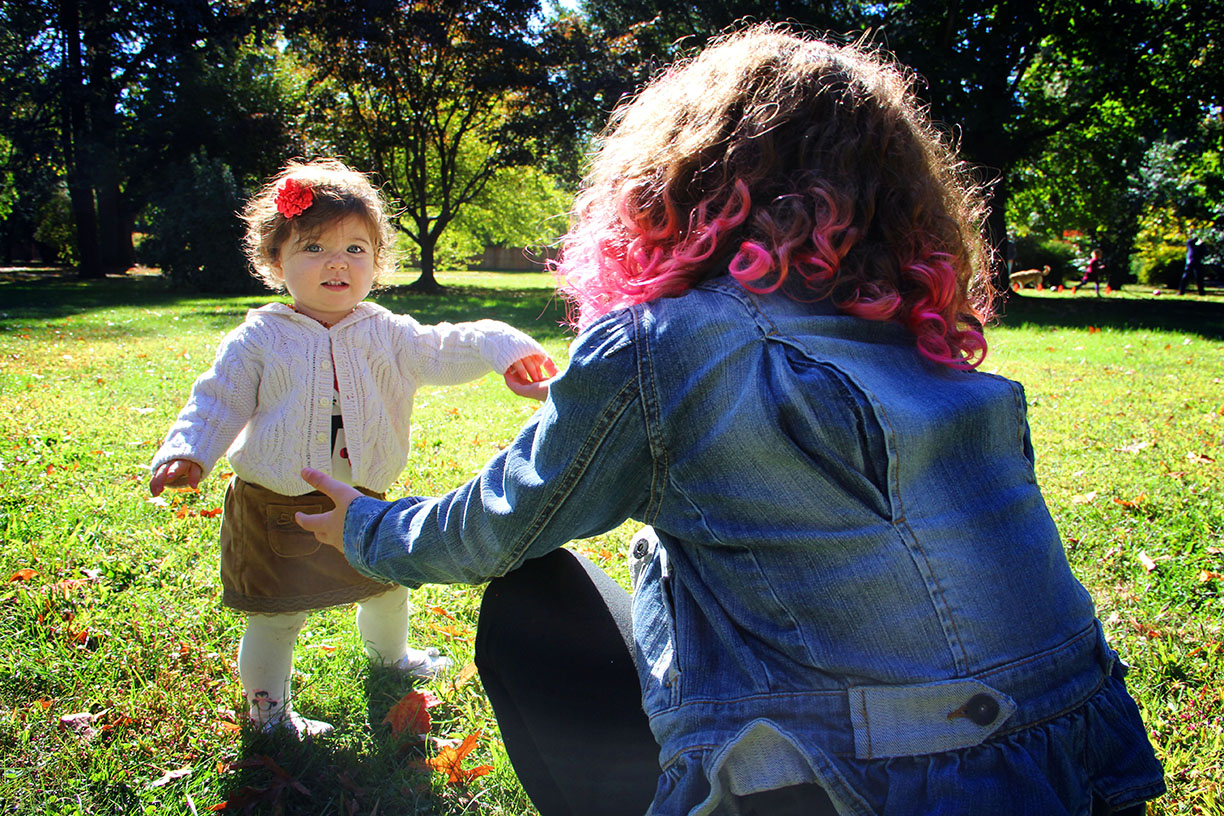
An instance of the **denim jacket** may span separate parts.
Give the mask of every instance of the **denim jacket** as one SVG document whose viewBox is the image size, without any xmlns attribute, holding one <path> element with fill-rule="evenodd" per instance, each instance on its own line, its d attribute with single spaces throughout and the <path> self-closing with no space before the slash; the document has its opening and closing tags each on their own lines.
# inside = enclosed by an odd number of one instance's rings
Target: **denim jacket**
<svg viewBox="0 0 1224 816">
<path fill-rule="evenodd" d="M 406 584 L 480 582 L 573 540 L 607 531 L 630 517 L 649 525 L 632 543 L 634 633 L 644 705 L 660 747 L 662 772 L 652 814 L 737 813 L 736 798 L 755 792 L 810 781 L 822 785 L 843 814 L 1088 814 L 1094 794 L 1116 808 L 1159 795 L 1164 783 L 1115 653 L 1104 643 L 1089 595 L 1073 576 L 1036 482 L 1022 388 L 998 375 L 953 370 L 923 360 L 903 327 L 841 315 L 825 303 L 802 303 L 780 294 L 757 296 L 725 276 L 686 293 L 608 314 L 574 340 L 569 366 L 526 427 L 473 481 L 438 499 L 355 500 L 345 520 L 346 553 L 360 572 Z"/>
</svg>

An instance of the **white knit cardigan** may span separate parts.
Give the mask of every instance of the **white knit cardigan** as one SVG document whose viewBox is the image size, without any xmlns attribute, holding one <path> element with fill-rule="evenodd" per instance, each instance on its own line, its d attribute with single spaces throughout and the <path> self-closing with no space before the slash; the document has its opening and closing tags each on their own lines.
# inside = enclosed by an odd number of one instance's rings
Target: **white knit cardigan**
<svg viewBox="0 0 1224 816">
<path fill-rule="evenodd" d="M 152 461 L 151 470 L 175 458 L 199 463 L 206 477 L 222 454 L 227 454 L 235 475 L 284 495 L 300 495 L 313 490 L 299 476 L 304 465 L 331 473 L 333 362 L 354 485 L 381 492 L 391 485 L 408 461 L 413 396 L 421 384 L 461 384 L 493 371 L 503 373 L 515 360 L 545 351 L 531 337 L 497 320 L 427 326 L 367 301 L 329 329 L 278 302 L 248 312 L 245 322 L 222 340 L 212 367 L 196 380 L 188 401 Z"/>
</svg>

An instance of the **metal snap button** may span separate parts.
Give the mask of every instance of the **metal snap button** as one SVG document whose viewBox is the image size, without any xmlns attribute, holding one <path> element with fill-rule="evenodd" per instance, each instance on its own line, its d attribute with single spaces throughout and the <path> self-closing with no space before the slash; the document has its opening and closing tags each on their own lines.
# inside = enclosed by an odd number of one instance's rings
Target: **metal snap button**
<svg viewBox="0 0 1224 816">
<path fill-rule="evenodd" d="M 963 709 L 966 716 L 977 725 L 985 727 L 993 723 L 998 716 L 1000 709 L 999 703 L 992 696 L 983 693 L 972 696 Z"/>
<path fill-rule="evenodd" d="M 635 543 L 632 552 L 633 557 L 637 558 L 641 558 L 645 557 L 648 551 L 648 546 L 645 539 L 638 539 Z"/>
</svg>

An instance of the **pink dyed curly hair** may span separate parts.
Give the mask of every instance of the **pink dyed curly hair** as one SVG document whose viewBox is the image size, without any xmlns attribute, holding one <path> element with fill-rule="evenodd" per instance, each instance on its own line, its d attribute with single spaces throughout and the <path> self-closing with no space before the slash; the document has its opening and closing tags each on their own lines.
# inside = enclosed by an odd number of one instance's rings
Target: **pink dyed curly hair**
<svg viewBox="0 0 1224 816">
<path fill-rule="evenodd" d="M 980 231 L 986 212 L 981 188 L 927 119 L 913 93 L 911 76 L 871 52 L 794 35 L 777 26 L 760 25 L 721 38 L 691 61 L 671 67 L 613 116 L 572 213 L 572 224 L 556 266 L 561 290 L 572 299 L 578 329 L 614 309 L 685 292 L 702 280 L 728 271 L 750 292 L 779 290 L 802 301 L 829 298 L 842 313 L 903 324 L 915 335 L 921 355 L 946 365 L 965 369 L 980 364 L 987 351 L 981 327 L 991 314 L 993 292 L 986 274 L 988 253 Z"/>
</svg>

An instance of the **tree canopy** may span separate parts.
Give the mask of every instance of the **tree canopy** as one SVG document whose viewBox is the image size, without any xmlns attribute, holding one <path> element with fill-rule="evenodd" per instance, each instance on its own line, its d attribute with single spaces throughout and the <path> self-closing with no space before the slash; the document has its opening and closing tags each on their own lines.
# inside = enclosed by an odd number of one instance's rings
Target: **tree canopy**
<svg viewBox="0 0 1224 816">
<path fill-rule="evenodd" d="M 1212 0 L 1114 0 L 1089 5 L 1069 0 L 893 0 L 759 0 L 664 3 L 657 0 L 601 0 L 565 10 L 539 0 L 296 0 L 291 4 L 177 0 L 161 4 L 124 0 L 101 6 L 74 0 L 0 0 L 0 213 L 7 256 L 18 239 L 72 232 L 74 257 L 83 276 L 125 269 L 133 259 L 132 233 L 185 223 L 167 190 L 196 173 L 224 182 L 225 196 L 202 197 L 191 206 L 217 206 L 203 223 L 228 216 L 221 199 L 244 195 L 292 156 L 338 155 L 375 176 L 394 203 L 397 227 L 416 247 L 423 288 L 432 288 L 438 246 L 457 247 L 481 232 L 475 222 L 513 198 L 495 188 L 526 190 L 548 202 L 578 182 L 582 159 L 616 105 L 663 65 L 744 20 L 772 20 L 877 45 L 914 70 L 930 112 L 994 186 L 990 232 L 997 243 L 1008 229 L 1048 233 L 1077 232 L 1124 259 L 1138 236 L 1192 229 L 1217 242 L 1224 174 L 1219 162 L 1224 21 Z M 175 237 L 154 235 L 149 246 L 166 249 Z M 467 238 L 442 239 L 456 224 Z M 504 209 L 514 219 L 539 208 Z"/>
<path fill-rule="evenodd" d="M 532 116 L 548 107 L 548 76 L 539 50 L 533 43 L 532 25 L 542 12 L 538 0 L 423 0 L 367 6 L 352 14 L 348 3 L 325 1 L 300 4 L 285 22 L 290 51 L 314 87 L 307 129 L 320 145 L 331 146 L 377 176 L 398 206 L 392 222 L 418 246 L 421 274 L 417 288 L 435 290 L 435 252 L 440 236 L 465 207 L 481 197 L 499 169 L 534 164 L 538 156 Z"/>
</svg>

